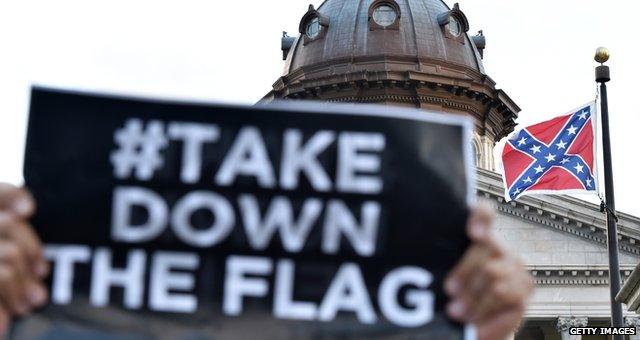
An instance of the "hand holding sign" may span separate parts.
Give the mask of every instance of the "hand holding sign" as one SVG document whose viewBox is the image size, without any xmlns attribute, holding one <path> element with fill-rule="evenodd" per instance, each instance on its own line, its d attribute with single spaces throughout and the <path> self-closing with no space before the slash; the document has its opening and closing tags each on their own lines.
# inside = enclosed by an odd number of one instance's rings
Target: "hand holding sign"
<svg viewBox="0 0 640 340">
<path fill-rule="evenodd" d="M 30 195 L 25 191 L 7 184 L 0 183 L 0 302 L 0 332 L 4 331 L 8 325 L 10 315 L 24 315 L 33 309 L 45 303 L 47 297 L 45 289 L 40 281 L 48 274 L 48 266 L 42 255 L 41 244 L 33 231 L 26 221 L 33 214 L 35 205 Z"/>
<path fill-rule="evenodd" d="M 493 219 L 493 212 L 489 207 L 479 206 L 472 214 L 467 225 L 467 232 L 473 242 L 463 258 L 450 273 L 445 284 L 445 288 L 451 299 L 447 307 L 447 311 L 450 317 L 460 321 L 474 324 L 477 328 L 479 340 L 502 339 L 507 339 L 509 335 L 513 335 L 520 325 L 526 309 L 526 303 L 533 290 L 533 284 L 531 276 L 525 270 L 522 262 L 519 257 L 508 250 L 496 239 L 492 231 Z"/>
</svg>

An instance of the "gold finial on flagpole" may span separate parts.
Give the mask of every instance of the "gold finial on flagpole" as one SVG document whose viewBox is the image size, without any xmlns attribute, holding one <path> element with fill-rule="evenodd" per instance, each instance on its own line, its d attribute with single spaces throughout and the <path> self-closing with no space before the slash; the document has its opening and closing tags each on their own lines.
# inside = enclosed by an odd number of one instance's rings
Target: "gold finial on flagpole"
<svg viewBox="0 0 640 340">
<path fill-rule="evenodd" d="M 603 47 L 599 47 L 596 52 L 594 60 L 602 64 L 603 64 L 609 60 L 610 58 L 610 52 L 607 48 Z"/>
</svg>

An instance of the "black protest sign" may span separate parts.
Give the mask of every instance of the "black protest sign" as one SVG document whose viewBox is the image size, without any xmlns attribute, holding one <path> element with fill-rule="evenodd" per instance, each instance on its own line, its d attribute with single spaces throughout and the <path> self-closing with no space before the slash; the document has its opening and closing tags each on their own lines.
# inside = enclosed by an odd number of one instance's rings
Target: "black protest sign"
<svg viewBox="0 0 640 340">
<path fill-rule="evenodd" d="M 469 157 L 469 124 L 461 117 L 386 107 L 293 102 L 252 107 L 224 106 L 107 97 L 38 89 L 33 90 L 24 170 L 27 185 L 40 207 L 32 222 L 46 245 L 46 256 L 52 262 L 51 303 L 43 311 L 21 322 L 14 329 L 15 338 L 46 337 L 84 338 L 88 337 L 127 338 L 199 337 L 276 339 L 285 338 L 391 338 L 413 336 L 442 339 L 462 339 L 462 327 L 445 319 L 442 280 L 466 250 L 465 223 L 472 182 Z"/>
</svg>

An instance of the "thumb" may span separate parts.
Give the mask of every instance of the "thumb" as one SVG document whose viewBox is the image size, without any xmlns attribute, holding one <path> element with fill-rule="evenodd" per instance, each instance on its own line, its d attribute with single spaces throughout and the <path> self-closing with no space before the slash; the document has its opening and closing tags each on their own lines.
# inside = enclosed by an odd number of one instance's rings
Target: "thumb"
<svg viewBox="0 0 640 340">
<path fill-rule="evenodd" d="M 0 183 L 0 211 L 14 214 L 22 218 L 28 218 L 35 212 L 35 203 L 32 196 L 27 190 L 5 183 Z"/>
</svg>

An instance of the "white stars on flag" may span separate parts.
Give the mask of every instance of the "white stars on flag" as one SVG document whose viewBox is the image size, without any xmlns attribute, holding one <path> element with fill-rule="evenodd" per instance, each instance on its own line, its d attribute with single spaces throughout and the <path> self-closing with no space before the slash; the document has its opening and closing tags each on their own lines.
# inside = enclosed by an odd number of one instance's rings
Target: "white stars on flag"
<svg viewBox="0 0 640 340">
<path fill-rule="evenodd" d="M 534 145 L 530 150 L 532 151 L 534 155 L 541 152 L 541 146 L 539 145 Z"/>
<path fill-rule="evenodd" d="M 536 174 L 542 173 L 545 169 L 544 167 L 541 167 L 541 165 L 537 165 L 539 166 L 533 169 L 536 171 Z"/>
<path fill-rule="evenodd" d="M 517 143 L 519 144 L 517 145 L 521 147 L 525 145 L 526 145 L 527 138 L 523 137 L 522 136 L 522 140 L 521 138 Z"/>
<path fill-rule="evenodd" d="M 560 162 L 563 166 L 564 165 L 570 162 L 570 159 L 569 158 L 565 158 Z"/>
<path fill-rule="evenodd" d="M 571 126 L 567 131 L 569 134 L 570 135 L 575 135 L 577 132 L 578 128 L 577 128 L 572 125 Z"/>
<path fill-rule="evenodd" d="M 583 173 L 584 171 L 584 166 L 579 163 L 574 167 L 574 168 L 578 174 Z"/>
<path fill-rule="evenodd" d="M 547 161 L 548 162 L 550 163 L 556 160 L 556 155 L 552 155 L 550 152 L 545 158 Z"/>
<path fill-rule="evenodd" d="M 592 186 L 592 181 L 591 179 L 587 179 L 586 182 L 588 188 L 591 188 Z"/>
<path fill-rule="evenodd" d="M 523 180 L 524 184 L 529 184 L 533 182 L 531 178 L 532 177 L 527 177 L 524 181 Z"/>
<path fill-rule="evenodd" d="M 567 143 L 561 140 L 559 143 L 555 144 L 558 148 L 560 150 L 565 150 L 567 145 Z"/>
<path fill-rule="evenodd" d="M 582 113 L 578 115 L 579 119 L 582 120 L 586 120 L 588 113 L 588 111 L 583 111 Z"/>
</svg>

